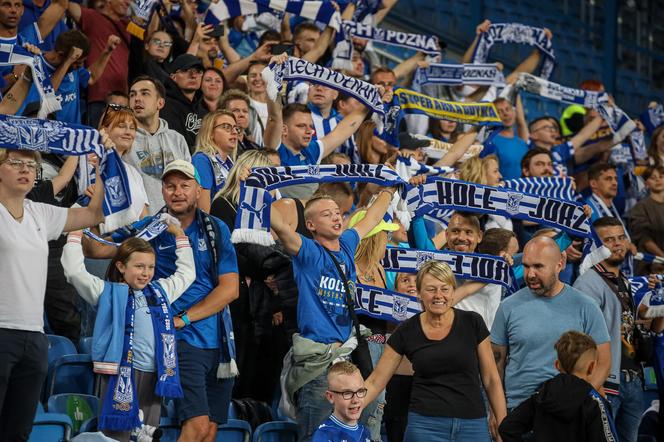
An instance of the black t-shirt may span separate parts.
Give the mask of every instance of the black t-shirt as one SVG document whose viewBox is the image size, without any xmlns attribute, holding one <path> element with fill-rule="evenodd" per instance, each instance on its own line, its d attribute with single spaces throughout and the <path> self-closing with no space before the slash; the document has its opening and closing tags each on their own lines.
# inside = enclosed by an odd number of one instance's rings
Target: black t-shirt
<svg viewBox="0 0 664 442">
<path fill-rule="evenodd" d="M 481 316 L 474 312 L 454 309 L 455 315 L 449 335 L 440 341 L 429 340 L 425 335 L 420 322 L 420 313 L 402 323 L 386 343 L 398 353 L 407 357 L 412 363 L 414 371 L 412 391 L 409 410 L 422 415 L 469 419 L 477 419 L 487 416 L 481 393 L 479 363 L 477 349 L 479 343 L 489 336 L 489 332 Z"/>
</svg>

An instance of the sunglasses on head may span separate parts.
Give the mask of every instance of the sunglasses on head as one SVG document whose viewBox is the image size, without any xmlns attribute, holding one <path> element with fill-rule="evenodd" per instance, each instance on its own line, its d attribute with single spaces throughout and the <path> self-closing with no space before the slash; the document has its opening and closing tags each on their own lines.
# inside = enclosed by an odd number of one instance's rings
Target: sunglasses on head
<svg viewBox="0 0 664 442">
<path fill-rule="evenodd" d="M 106 109 L 106 110 L 110 109 L 114 111 L 123 111 L 121 110 L 132 112 L 133 114 L 133 110 L 129 107 L 124 105 L 113 103 L 108 103 Z"/>
</svg>

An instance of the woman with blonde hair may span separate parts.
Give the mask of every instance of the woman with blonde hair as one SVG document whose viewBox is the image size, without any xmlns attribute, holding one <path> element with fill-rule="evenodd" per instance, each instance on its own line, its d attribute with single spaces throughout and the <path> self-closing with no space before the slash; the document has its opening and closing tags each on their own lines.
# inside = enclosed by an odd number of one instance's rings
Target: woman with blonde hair
<svg viewBox="0 0 664 442">
<path fill-rule="evenodd" d="M 230 112 L 223 110 L 218 110 L 208 114 L 203 118 L 196 142 L 196 149 L 192 161 L 199 175 L 202 190 L 198 200 L 198 208 L 209 213 L 212 200 L 219 190 L 223 187 L 235 160 L 237 148 L 238 136 L 240 130 L 237 125 L 235 116 Z"/>
<path fill-rule="evenodd" d="M 453 440 L 462 442 L 491 441 L 480 379 L 486 392 L 492 412 L 499 425 L 506 415 L 506 406 L 504 393 L 493 355 L 488 330 L 481 316 L 474 312 L 468 312 L 454 308 L 456 284 L 455 276 L 447 264 L 432 260 L 421 266 L 416 279 L 416 286 L 422 305 L 422 312 L 404 321 L 388 339 L 382 357 L 365 384 L 368 391 L 365 401 L 370 402 L 382 391 L 405 357 L 412 362 L 414 371 L 405 441 L 445 442 Z"/>
</svg>

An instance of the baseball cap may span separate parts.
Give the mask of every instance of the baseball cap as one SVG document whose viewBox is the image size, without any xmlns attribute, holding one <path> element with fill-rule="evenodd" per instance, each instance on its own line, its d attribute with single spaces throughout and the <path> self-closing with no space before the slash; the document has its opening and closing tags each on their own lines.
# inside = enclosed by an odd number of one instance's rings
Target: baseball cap
<svg viewBox="0 0 664 442">
<path fill-rule="evenodd" d="M 192 179 L 195 179 L 200 185 L 200 178 L 198 173 L 196 169 L 193 164 L 187 161 L 183 160 L 175 160 L 168 164 L 164 170 L 161 177 L 162 180 L 169 174 L 173 172 L 179 172 Z"/>
<path fill-rule="evenodd" d="M 204 70 L 204 66 L 200 58 L 190 54 L 185 53 L 179 56 L 173 60 L 169 67 L 169 72 L 174 73 L 180 70 L 185 70 L 189 69 L 193 67 L 198 67 L 202 70 Z"/>
<path fill-rule="evenodd" d="M 406 132 L 400 132 L 398 135 L 399 142 L 400 144 L 399 148 L 404 149 L 415 150 L 421 148 L 430 146 L 430 141 L 416 138 L 411 135 L 410 133 Z"/>
<path fill-rule="evenodd" d="M 364 238 L 368 238 L 382 231 L 393 232 L 399 230 L 400 226 L 397 224 L 392 222 L 392 218 L 390 215 L 386 214 L 383 218 Z M 367 211 L 365 210 L 360 210 L 353 215 L 350 219 L 348 223 L 348 228 L 351 228 L 357 224 L 363 219 L 365 218 Z"/>
</svg>

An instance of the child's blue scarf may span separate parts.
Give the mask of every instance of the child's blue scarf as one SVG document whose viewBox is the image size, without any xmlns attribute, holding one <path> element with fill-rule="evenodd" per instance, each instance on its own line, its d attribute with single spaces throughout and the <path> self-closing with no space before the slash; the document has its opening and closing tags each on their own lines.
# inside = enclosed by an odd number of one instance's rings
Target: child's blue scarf
<svg viewBox="0 0 664 442">
<path fill-rule="evenodd" d="M 135 306 L 135 295 L 126 285 L 107 283 L 99 304 L 99 314 L 103 319 L 111 315 L 112 329 L 117 329 L 118 324 L 124 324 L 124 335 L 122 351 L 118 373 L 110 376 L 107 392 L 102 400 L 102 404 L 98 428 L 116 431 L 128 431 L 140 426 L 138 397 L 136 392 L 133 368 L 133 349 Z M 174 328 L 167 298 L 158 284 L 149 283 L 143 291 L 148 304 L 155 334 L 155 356 L 158 378 L 154 392 L 160 397 L 182 397 L 183 393 L 180 385 Z M 99 327 L 103 327 L 109 321 L 100 321 Z M 121 290 L 113 290 L 114 286 L 122 286 Z M 99 333 L 95 323 L 95 339 Z M 124 318 L 120 318 L 124 307 Z"/>
</svg>

